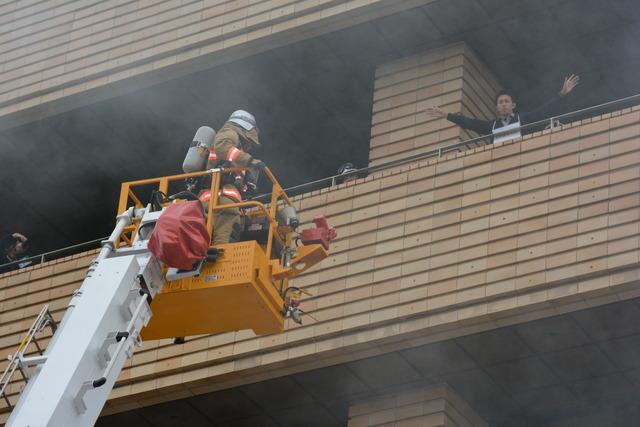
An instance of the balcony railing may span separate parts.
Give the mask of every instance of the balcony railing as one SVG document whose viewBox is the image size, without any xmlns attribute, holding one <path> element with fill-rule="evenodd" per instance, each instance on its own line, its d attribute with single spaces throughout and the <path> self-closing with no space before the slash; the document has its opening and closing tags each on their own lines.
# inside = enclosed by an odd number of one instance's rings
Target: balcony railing
<svg viewBox="0 0 640 427">
<path fill-rule="evenodd" d="M 331 185 L 339 178 L 360 177 L 393 167 L 417 161 L 435 157 L 441 157 L 447 153 L 464 151 L 492 143 L 493 134 L 481 136 L 445 146 L 426 152 L 373 166 L 365 167 L 340 175 L 335 175 L 284 189 L 291 197 Z M 640 94 L 630 96 L 601 104 L 559 115 L 553 116 L 539 121 L 523 125 L 512 130 L 519 130 L 523 135 L 546 129 L 553 129 L 563 125 L 562 121 L 575 121 L 619 110 L 640 104 Z M 265 194 L 257 197 L 265 197 L 269 195 Z"/>
</svg>

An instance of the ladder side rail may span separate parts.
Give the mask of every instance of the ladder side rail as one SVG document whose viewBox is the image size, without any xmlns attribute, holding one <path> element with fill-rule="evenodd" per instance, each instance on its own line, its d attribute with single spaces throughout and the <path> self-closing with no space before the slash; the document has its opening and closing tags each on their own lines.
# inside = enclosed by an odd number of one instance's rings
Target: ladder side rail
<svg viewBox="0 0 640 427">
<path fill-rule="evenodd" d="M 45 305 L 41 310 L 29 329 L 25 335 L 18 348 L 17 352 L 23 352 L 28 347 L 36 333 L 40 330 L 40 325 L 48 310 L 48 305 Z"/>
<path fill-rule="evenodd" d="M 12 379 L 14 374 L 20 363 L 21 356 L 24 355 L 31 342 L 35 342 L 40 352 L 41 351 L 35 340 L 35 334 L 41 331 L 49 321 L 48 317 L 51 316 L 48 309 L 50 307 L 46 304 L 41 310 L 36 318 L 23 338 L 16 351 L 9 359 L 9 362 L 0 378 L 0 394 L 5 400 L 10 408 L 11 406 L 10 402 L 6 394 L 6 390 Z"/>
</svg>

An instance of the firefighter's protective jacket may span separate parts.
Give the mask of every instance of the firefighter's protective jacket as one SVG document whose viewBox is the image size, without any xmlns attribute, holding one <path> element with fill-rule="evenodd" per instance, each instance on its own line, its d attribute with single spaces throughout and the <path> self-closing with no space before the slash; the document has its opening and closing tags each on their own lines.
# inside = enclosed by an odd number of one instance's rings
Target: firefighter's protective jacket
<svg viewBox="0 0 640 427">
<path fill-rule="evenodd" d="M 252 156 L 243 150 L 249 143 L 259 147 L 260 144 L 257 130 L 254 128 L 250 132 L 232 122 L 226 122 L 224 126 L 218 131 L 215 137 L 213 148 L 210 152 L 207 165 L 207 170 L 224 164 L 228 167 L 246 167 L 251 164 Z M 242 193 L 238 186 L 231 183 L 224 183 L 220 194 L 231 198 L 239 202 L 242 200 Z M 201 201 L 207 201 L 211 198 L 207 191 L 200 195 Z M 244 174 L 237 179 L 241 182 L 244 178 Z"/>
</svg>

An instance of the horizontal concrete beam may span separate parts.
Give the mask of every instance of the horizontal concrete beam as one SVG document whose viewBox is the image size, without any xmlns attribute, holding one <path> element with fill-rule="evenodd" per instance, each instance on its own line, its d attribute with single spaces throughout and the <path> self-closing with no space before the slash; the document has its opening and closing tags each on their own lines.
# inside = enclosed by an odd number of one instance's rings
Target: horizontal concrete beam
<svg viewBox="0 0 640 427">
<path fill-rule="evenodd" d="M 5 47 L 7 52 L 0 55 L 6 62 L 0 66 L 0 130 L 11 128 L 176 78 L 238 60 L 255 54 L 379 18 L 429 3 L 434 0 L 265 0 L 260 2 L 228 1 L 183 2 L 181 7 L 167 0 L 146 3 L 144 8 L 136 2 L 123 7 L 107 7 L 104 3 L 82 9 L 82 1 L 67 3 L 47 12 L 35 7 L 21 11 L 8 12 L 0 28 L 12 29 L 5 43 L 0 43 L 0 51 Z M 11 15 L 32 20 L 31 24 L 10 21 Z M 56 20 L 44 19 L 47 13 L 56 15 Z"/>
</svg>

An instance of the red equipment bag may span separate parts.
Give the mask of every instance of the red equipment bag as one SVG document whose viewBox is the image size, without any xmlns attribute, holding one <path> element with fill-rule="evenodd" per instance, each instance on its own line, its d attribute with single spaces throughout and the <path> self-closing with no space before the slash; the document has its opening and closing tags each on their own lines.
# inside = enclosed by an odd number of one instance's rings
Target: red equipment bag
<svg viewBox="0 0 640 427">
<path fill-rule="evenodd" d="M 210 239 L 199 201 L 191 201 L 184 203 L 173 204 L 167 207 L 158 220 L 148 244 L 148 248 L 157 259 L 170 267 L 186 270 L 191 270 L 195 263 L 207 257 Z"/>
</svg>

